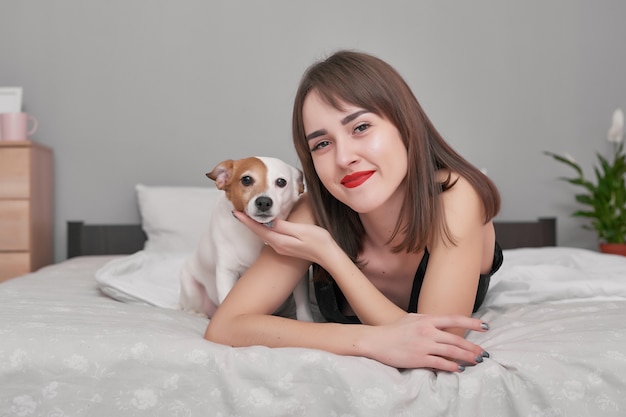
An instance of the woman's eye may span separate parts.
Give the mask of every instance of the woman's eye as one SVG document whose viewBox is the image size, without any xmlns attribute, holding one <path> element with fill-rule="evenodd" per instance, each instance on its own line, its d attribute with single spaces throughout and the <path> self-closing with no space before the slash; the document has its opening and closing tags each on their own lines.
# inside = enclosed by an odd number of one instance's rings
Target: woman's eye
<svg viewBox="0 0 626 417">
<path fill-rule="evenodd" d="M 311 152 L 321 149 L 329 145 L 330 143 L 329 141 L 325 140 L 318 142 L 312 147 Z"/>
<path fill-rule="evenodd" d="M 358 125 L 357 125 L 354 130 L 355 133 L 361 133 L 367 130 L 370 126 L 371 125 L 367 123 L 363 123 Z"/>
</svg>

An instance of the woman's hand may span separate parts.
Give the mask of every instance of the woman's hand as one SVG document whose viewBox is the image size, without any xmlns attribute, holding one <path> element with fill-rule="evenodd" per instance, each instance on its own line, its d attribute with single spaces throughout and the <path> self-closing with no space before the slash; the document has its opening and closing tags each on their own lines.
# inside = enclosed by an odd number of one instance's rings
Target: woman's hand
<svg viewBox="0 0 626 417">
<path fill-rule="evenodd" d="M 364 355 L 396 368 L 429 368 L 453 372 L 465 370 L 465 365 L 474 365 L 483 361 L 488 355 L 481 347 L 462 338 L 444 330 L 448 328 L 460 328 L 484 332 L 489 328 L 486 324 L 477 319 L 463 316 L 449 315 L 423 315 L 410 313 L 390 324 L 373 327 L 363 342 Z"/>
<path fill-rule="evenodd" d="M 307 260 L 314 263 L 321 263 L 326 252 L 328 251 L 329 245 L 336 245 L 329 233 L 324 229 L 316 225 L 299 223 L 281 220 L 274 220 L 270 226 L 257 223 L 243 212 L 233 212 L 234 216 L 243 223 L 276 252 L 281 255 L 289 256 Z"/>
</svg>

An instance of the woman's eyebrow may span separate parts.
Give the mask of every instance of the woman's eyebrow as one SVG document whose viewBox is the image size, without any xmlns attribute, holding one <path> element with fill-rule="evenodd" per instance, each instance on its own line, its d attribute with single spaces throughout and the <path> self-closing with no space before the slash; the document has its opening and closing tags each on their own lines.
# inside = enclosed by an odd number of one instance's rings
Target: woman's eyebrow
<svg viewBox="0 0 626 417">
<path fill-rule="evenodd" d="M 355 119 L 361 115 L 365 113 L 368 113 L 368 110 L 360 110 L 347 116 L 341 120 L 341 124 L 344 125 L 345 125 Z"/>
<path fill-rule="evenodd" d="M 367 110 L 360 110 L 356 112 L 346 116 L 340 121 L 342 125 L 345 125 L 349 123 L 361 115 L 370 112 Z M 327 134 L 327 132 L 325 129 L 321 129 L 313 132 L 308 135 L 304 138 L 308 141 L 317 137 Z"/>
<path fill-rule="evenodd" d="M 309 141 L 320 136 L 327 134 L 327 132 L 325 129 L 321 129 L 314 132 L 313 132 L 305 137 L 306 140 Z"/>
</svg>

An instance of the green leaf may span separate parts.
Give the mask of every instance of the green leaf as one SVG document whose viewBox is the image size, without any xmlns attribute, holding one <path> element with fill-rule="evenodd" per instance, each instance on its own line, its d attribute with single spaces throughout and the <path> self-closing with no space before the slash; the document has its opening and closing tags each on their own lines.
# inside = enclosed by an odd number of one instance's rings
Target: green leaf
<svg viewBox="0 0 626 417">
<path fill-rule="evenodd" d="M 580 225 L 586 229 L 595 230 L 599 239 L 612 243 L 620 243 L 626 241 L 626 156 L 623 152 L 624 148 L 624 141 L 614 145 L 611 162 L 601 154 L 596 153 L 598 163 L 593 169 L 595 183 L 586 179 L 581 167 L 574 161 L 548 151 L 544 151 L 545 154 L 562 163 L 574 169 L 578 177 L 572 178 L 559 177 L 559 179 L 575 186 L 581 187 L 586 191 L 574 195 L 576 202 L 588 208 L 574 211 L 571 216 L 587 219 L 587 223 Z"/>
<path fill-rule="evenodd" d="M 569 159 L 547 151 L 544 151 L 544 154 L 550 156 L 556 160 L 565 164 L 573 168 L 578 172 L 581 177 L 582 175 L 582 170 L 578 164 L 574 162 Z"/>
</svg>

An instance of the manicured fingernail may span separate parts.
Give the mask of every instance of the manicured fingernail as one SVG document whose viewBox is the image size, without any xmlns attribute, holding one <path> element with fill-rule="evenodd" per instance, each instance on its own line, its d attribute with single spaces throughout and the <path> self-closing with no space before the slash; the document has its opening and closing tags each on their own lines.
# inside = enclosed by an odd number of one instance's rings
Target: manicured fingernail
<svg viewBox="0 0 626 417">
<path fill-rule="evenodd" d="M 481 356 L 484 358 L 490 358 L 490 354 L 488 352 L 484 351 L 482 353 L 481 351 Z"/>
<path fill-rule="evenodd" d="M 458 367 L 458 371 L 460 372 L 464 372 L 465 370 L 465 366 L 463 365 L 459 365 Z"/>
<path fill-rule="evenodd" d="M 478 363 L 482 363 L 483 361 L 483 357 L 484 356 L 480 355 L 476 357 L 475 360 Z"/>
<path fill-rule="evenodd" d="M 481 325 L 481 328 L 484 330 L 489 330 L 489 326 L 488 324 L 483 322 Z"/>
</svg>

